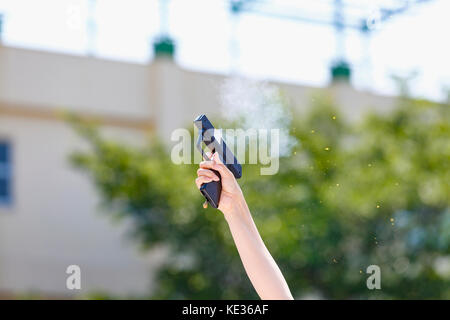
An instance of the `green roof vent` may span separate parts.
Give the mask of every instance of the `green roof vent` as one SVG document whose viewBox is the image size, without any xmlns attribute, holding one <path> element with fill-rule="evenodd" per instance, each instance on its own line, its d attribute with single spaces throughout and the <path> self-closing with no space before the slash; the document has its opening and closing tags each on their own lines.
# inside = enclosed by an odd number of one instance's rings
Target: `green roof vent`
<svg viewBox="0 0 450 320">
<path fill-rule="evenodd" d="M 332 82 L 348 82 L 349 84 L 351 77 L 351 68 L 349 64 L 345 61 L 343 59 L 332 64 L 331 68 L 331 72 Z"/>
<path fill-rule="evenodd" d="M 173 40 L 168 36 L 161 36 L 154 40 L 153 46 L 154 54 L 156 58 L 161 57 L 166 57 L 173 58 L 175 53 L 176 46 Z"/>
</svg>

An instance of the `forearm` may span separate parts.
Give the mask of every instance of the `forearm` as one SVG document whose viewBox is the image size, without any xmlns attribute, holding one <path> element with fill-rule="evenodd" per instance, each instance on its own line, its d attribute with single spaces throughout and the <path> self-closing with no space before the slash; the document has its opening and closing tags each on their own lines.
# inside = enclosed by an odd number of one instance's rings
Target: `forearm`
<svg viewBox="0 0 450 320">
<path fill-rule="evenodd" d="M 292 299 L 292 295 L 282 274 L 276 263 L 267 249 L 258 231 L 245 201 L 243 199 L 236 202 L 236 204 L 230 212 L 224 213 L 238 251 L 247 274 L 254 287 L 261 299 Z"/>
</svg>

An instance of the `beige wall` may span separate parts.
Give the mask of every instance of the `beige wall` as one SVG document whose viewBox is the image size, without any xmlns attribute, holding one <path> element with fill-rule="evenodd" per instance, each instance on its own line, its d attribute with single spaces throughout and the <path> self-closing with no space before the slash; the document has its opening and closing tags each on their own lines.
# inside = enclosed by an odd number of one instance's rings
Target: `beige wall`
<svg viewBox="0 0 450 320">
<path fill-rule="evenodd" d="M 74 150 L 86 147 L 65 123 L 53 120 L 38 120 L 30 118 L 0 116 L 0 137 L 6 138 L 11 142 L 13 149 L 14 200 L 12 208 L 0 208 L 0 291 L 27 292 L 34 290 L 50 294 L 70 295 L 102 290 L 117 294 L 146 293 L 151 286 L 150 276 L 152 267 L 158 260 L 157 256 L 140 255 L 134 243 L 127 240 L 124 224 L 113 224 L 106 214 L 99 209 L 99 198 L 95 189 L 85 175 L 71 168 L 67 157 Z M 78 264 L 82 270 L 82 291 L 76 292 L 67 290 L 65 284 L 67 265 Z M 105 133 L 110 136 L 137 144 L 143 141 L 143 132 L 129 129 L 108 128 Z"/>
<path fill-rule="evenodd" d="M 226 76 L 209 74 L 184 70 L 169 60 L 159 59 L 148 65 L 144 65 L 102 60 L 90 57 L 74 56 L 0 46 L 0 101 L 25 105 L 36 108 L 61 108 L 95 114 L 122 117 L 133 120 L 151 119 L 157 124 L 156 129 L 164 139 L 168 140 L 173 129 L 186 126 L 199 114 L 206 113 L 212 117 L 220 112 L 220 88 Z M 327 89 L 350 118 L 358 118 L 364 111 L 378 107 L 377 111 L 391 110 L 394 99 L 354 90 L 351 86 L 336 85 Z M 283 83 L 274 83 L 282 89 L 290 99 L 297 110 L 306 110 L 311 104 L 313 94 L 322 94 L 323 89 L 307 87 Z"/>
<path fill-rule="evenodd" d="M 31 106 L 42 107 L 66 108 L 72 110 L 138 118 L 143 117 L 150 118 L 152 109 L 149 108 L 151 99 L 148 88 L 150 87 L 148 66 L 143 65 L 122 63 L 90 58 L 0 46 L 0 101 L 12 102 Z"/>
<path fill-rule="evenodd" d="M 150 67 L 152 97 L 156 100 L 152 102 L 152 106 L 156 106 L 157 113 L 154 117 L 158 132 L 167 140 L 174 129 L 190 125 L 194 118 L 200 114 L 205 113 L 211 118 L 222 113 L 221 109 L 221 87 L 226 79 L 225 75 L 207 74 L 185 70 L 170 61 L 160 60 L 153 63 Z M 270 83 L 278 86 L 287 97 L 296 111 L 294 116 L 300 116 L 305 111 L 309 109 L 318 95 L 328 95 L 332 97 L 340 109 L 349 119 L 356 120 L 368 111 L 385 112 L 392 109 L 395 104 L 395 98 L 376 95 L 369 92 L 357 91 L 347 84 L 336 84 L 326 88 L 314 88 L 277 82 Z"/>
</svg>

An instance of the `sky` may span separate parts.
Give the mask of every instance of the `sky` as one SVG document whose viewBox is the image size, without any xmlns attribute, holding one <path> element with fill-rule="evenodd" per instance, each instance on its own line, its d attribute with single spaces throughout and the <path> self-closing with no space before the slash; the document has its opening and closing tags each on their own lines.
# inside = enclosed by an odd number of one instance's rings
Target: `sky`
<svg viewBox="0 0 450 320">
<path fill-rule="evenodd" d="M 336 36 L 332 26 L 312 24 L 290 19 L 283 19 L 257 13 L 243 13 L 237 17 L 230 14 L 226 0 L 167 0 L 167 21 L 162 23 L 160 2 L 154 0 L 0 0 L 0 12 L 4 14 L 3 41 L 6 45 L 81 55 L 92 55 L 100 58 L 125 61 L 132 63 L 150 63 L 152 58 L 151 42 L 162 29 L 170 33 L 177 43 L 176 62 L 184 68 L 199 71 L 225 74 L 236 73 L 257 79 L 281 81 L 311 86 L 326 86 L 329 82 L 329 66 L 336 56 Z M 352 84 L 359 89 L 387 95 L 395 94 L 397 89 L 391 75 L 406 77 L 416 74 L 411 83 L 411 91 L 416 96 L 441 101 L 447 98 L 446 88 L 450 88 L 450 36 L 450 0 L 433 0 L 415 6 L 406 13 L 378 23 L 376 18 L 381 4 L 392 3 L 396 0 L 344 0 L 352 4 L 358 3 L 358 8 L 347 12 L 349 21 L 355 15 L 368 21 L 373 29 L 370 37 L 362 36 L 360 32 L 349 30 L 345 32 L 345 54 L 353 68 Z M 275 10 L 311 18 L 331 19 L 330 0 L 273 0 Z"/>
</svg>

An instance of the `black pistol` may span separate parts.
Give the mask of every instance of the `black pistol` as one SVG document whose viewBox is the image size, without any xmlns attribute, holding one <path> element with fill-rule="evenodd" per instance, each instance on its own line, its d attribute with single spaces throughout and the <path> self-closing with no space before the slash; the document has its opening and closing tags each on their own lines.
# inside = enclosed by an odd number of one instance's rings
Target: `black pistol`
<svg viewBox="0 0 450 320">
<path fill-rule="evenodd" d="M 211 154 L 217 152 L 221 160 L 233 174 L 236 179 L 242 178 L 242 167 L 237 160 L 233 153 L 229 149 L 223 139 L 218 140 L 214 135 L 214 127 L 205 115 L 200 115 L 193 121 L 199 131 L 199 136 L 196 145 L 197 149 L 201 152 L 203 160 L 211 160 L 206 155 L 202 147 L 202 143 L 205 143 L 206 147 L 210 150 Z M 211 206 L 217 209 L 219 205 L 222 187 L 220 179 L 219 181 L 213 181 L 203 184 L 200 189 L 201 192 Z M 218 177 L 220 178 L 219 172 L 213 170 Z"/>
</svg>

